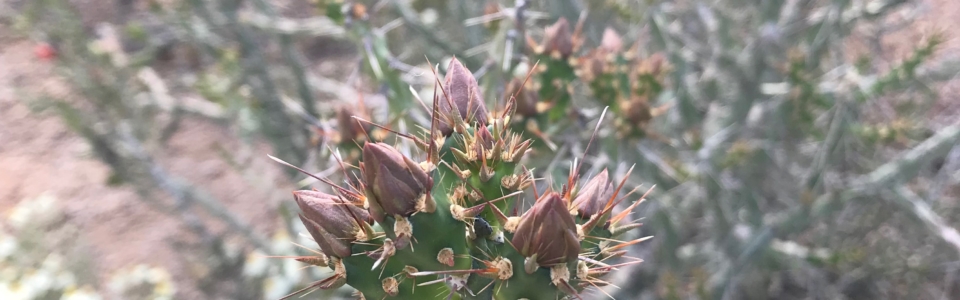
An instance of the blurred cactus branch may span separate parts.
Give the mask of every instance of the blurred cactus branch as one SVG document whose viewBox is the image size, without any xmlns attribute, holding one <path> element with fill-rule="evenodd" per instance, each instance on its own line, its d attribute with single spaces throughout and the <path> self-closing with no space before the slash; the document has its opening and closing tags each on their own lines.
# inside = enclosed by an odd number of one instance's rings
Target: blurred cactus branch
<svg viewBox="0 0 960 300">
<path fill-rule="evenodd" d="M 899 186 L 894 188 L 889 192 L 881 193 L 885 198 L 897 205 L 910 214 L 924 225 L 934 236 L 938 237 L 945 243 L 951 246 L 957 253 L 960 258 L 960 233 L 955 228 L 948 226 L 945 222 L 921 197 L 905 186 Z"/>
<path fill-rule="evenodd" d="M 917 175 L 921 167 L 927 165 L 934 159 L 945 156 L 952 148 L 960 142 L 960 124 L 955 124 L 941 130 L 935 135 L 910 150 L 905 152 L 897 159 L 883 165 L 854 181 L 847 190 L 828 192 L 820 196 L 812 203 L 786 212 L 767 225 L 747 242 L 743 251 L 733 264 L 717 275 L 712 294 L 716 299 L 722 299 L 736 274 L 740 274 L 755 258 L 757 254 L 767 249 L 774 238 L 784 238 L 791 234 L 805 230 L 814 222 L 836 211 L 848 202 L 860 198 L 882 196 L 888 193 L 895 193 L 894 202 L 907 210 L 911 214 L 919 218 L 934 231 L 935 235 L 952 245 L 956 245 L 957 238 L 951 230 L 944 231 L 940 218 L 920 205 L 903 190 L 902 184 Z"/>
<path fill-rule="evenodd" d="M 316 100 L 308 80 L 305 61 L 302 54 L 292 46 L 293 42 L 292 37 L 288 34 L 281 34 L 279 37 L 281 51 L 285 62 L 290 70 L 296 81 L 297 91 L 303 106 L 310 115 L 317 116 Z M 270 18 L 277 18 L 278 14 L 274 10 L 270 3 L 263 0 L 252 0 L 255 6 Z"/>
<path fill-rule="evenodd" d="M 126 121 L 118 121 L 110 120 L 114 127 L 105 132 L 98 132 L 92 121 L 84 117 L 87 113 L 81 111 L 69 104 L 63 101 L 56 103 L 56 108 L 70 127 L 82 135 L 93 147 L 94 151 L 101 160 L 109 165 L 115 173 L 114 175 L 132 184 L 148 203 L 164 207 L 156 203 L 156 199 L 150 196 L 149 191 L 155 188 L 162 190 L 174 198 L 175 204 L 167 209 L 183 220 L 191 230 L 200 235 L 203 240 L 211 239 L 209 232 L 196 216 L 186 209 L 195 204 L 200 204 L 208 213 L 224 222 L 232 229 L 248 240 L 255 246 L 262 249 L 268 249 L 268 244 L 265 239 L 256 234 L 249 225 L 234 215 L 217 200 L 204 191 L 185 183 L 183 180 L 171 175 L 153 161 L 141 144 L 131 133 L 131 125 Z M 100 117 L 100 121 L 106 120 Z"/>
<path fill-rule="evenodd" d="M 436 30 L 429 28 L 421 22 L 417 16 L 417 12 L 405 1 L 391 1 L 394 10 L 403 20 L 405 25 L 424 37 L 432 45 L 437 47 L 446 54 L 455 56 L 469 66 L 478 66 L 481 64 L 476 59 L 468 56 L 460 49 L 455 48 L 452 44 L 437 35 Z"/>
<path fill-rule="evenodd" d="M 233 230 L 237 232 L 259 249 L 269 249 L 269 244 L 266 239 L 254 232 L 251 226 L 235 215 L 217 199 L 212 196 L 206 191 L 189 184 L 184 180 L 171 175 L 155 163 L 145 151 L 137 140 L 128 134 L 123 134 L 122 140 L 133 159 L 140 165 L 145 166 L 148 170 L 149 177 L 155 182 L 156 186 L 176 199 L 176 212 L 183 215 L 187 224 L 194 228 L 199 228 L 197 218 L 185 210 L 193 204 L 199 204 L 206 212 L 225 223 Z M 132 161 L 127 161 L 126 166 L 113 166 L 127 169 Z"/>
<path fill-rule="evenodd" d="M 517 0 L 513 9 L 513 26 L 506 32 L 504 55 L 501 70 L 505 72 L 513 71 L 519 63 L 526 49 L 523 41 L 526 36 L 526 21 L 527 19 L 526 12 L 530 4 L 528 0 Z"/>
<path fill-rule="evenodd" d="M 47 33 L 59 41 L 62 53 L 59 58 L 64 76 L 82 99 L 54 99 L 53 106 L 68 126 L 87 140 L 96 156 L 111 168 L 114 180 L 130 184 L 142 195 L 147 195 L 141 199 L 159 207 L 165 207 L 186 223 L 189 228 L 206 241 L 211 240 L 210 232 L 188 208 L 197 203 L 211 215 L 218 219 L 258 248 L 267 248 L 266 240 L 255 233 L 250 226 L 228 210 L 216 199 L 203 190 L 186 183 L 182 179 L 170 174 L 154 161 L 148 149 L 152 144 L 144 144 L 160 130 L 153 125 L 158 119 L 155 113 L 157 109 L 169 111 L 172 104 L 164 100 L 170 100 L 165 87 L 152 80 L 148 69 L 140 69 L 143 85 L 133 84 L 137 77 L 129 75 L 137 71 L 136 66 L 116 64 L 121 53 L 114 53 L 109 50 L 104 53 L 94 52 L 87 35 L 79 24 L 79 17 L 73 6 L 65 1 L 35 2 L 31 12 L 46 14 L 31 16 L 38 26 L 46 26 L 49 18 L 56 18 L 58 26 Z M 154 190 L 161 190 L 172 196 L 175 202 L 171 207 L 160 204 L 149 193 Z M 158 102 L 142 101 L 145 96 L 160 98 Z M 209 108 L 198 108 L 197 110 L 217 114 Z M 75 101 L 84 101 L 74 105 Z"/>
<path fill-rule="evenodd" d="M 946 81 L 955 79 L 960 77 L 960 59 L 943 59 L 930 65 L 938 67 L 934 67 L 922 68 L 917 71 L 918 80 L 923 82 L 934 81 Z"/>
<path fill-rule="evenodd" d="M 277 34 L 298 36 L 296 35 L 303 35 L 313 37 L 329 36 L 330 37 L 343 37 L 347 31 L 344 28 L 328 18 L 324 16 L 301 19 L 292 19 L 249 11 L 243 12 L 240 16 L 240 21 L 260 29 L 269 31 Z"/>
<path fill-rule="evenodd" d="M 239 22 L 239 9 L 240 1 L 224 0 L 217 3 L 222 12 L 218 15 L 208 7 L 209 2 L 197 0 L 190 0 L 191 7 L 200 15 L 205 17 L 201 19 L 213 28 L 221 29 L 234 35 L 239 43 L 241 51 L 244 70 L 241 79 L 250 87 L 256 103 L 253 107 L 258 107 L 257 111 L 262 117 L 258 119 L 263 134 L 271 143 L 278 156 L 298 162 L 303 162 L 306 158 L 304 152 L 299 150 L 306 141 L 306 126 L 293 126 L 294 121 L 285 112 L 284 105 L 278 88 L 269 73 L 264 56 L 251 31 Z M 289 51 L 285 54 L 290 64 L 298 66 L 294 70 L 298 81 L 298 87 L 305 109 L 309 112 L 315 110 L 313 97 L 306 82 L 306 76 L 298 64 L 297 56 Z M 296 173 L 290 172 L 291 177 Z"/>
</svg>

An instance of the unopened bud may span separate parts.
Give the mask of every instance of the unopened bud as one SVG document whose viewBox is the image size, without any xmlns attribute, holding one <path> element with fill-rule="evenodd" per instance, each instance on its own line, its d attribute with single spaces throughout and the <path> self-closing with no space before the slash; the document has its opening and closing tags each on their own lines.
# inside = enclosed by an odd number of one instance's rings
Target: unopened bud
<svg viewBox="0 0 960 300">
<path fill-rule="evenodd" d="M 663 54 L 657 53 L 640 62 L 636 72 L 640 74 L 645 74 L 657 76 L 666 69 L 668 69 L 666 57 Z"/>
<path fill-rule="evenodd" d="M 473 74 L 458 60 L 454 57 L 449 64 L 444 80 L 444 84 L 443 88 L 446 93 L 446 97 L 439 99 L 439 112 L 444 115 L 449 116 L 448 120 L 456 120 L 458 117 L 451 115 L 457 113 L 459 118 L 468 124 L 477 123 L 481 126 L 486 126 L 487 122 L 487 112 L 479 86 Z M 449 124 L 446 122 L 440 122 L 439 127 L 440 132 L 445 136 L 449 136 L 453 131 L 457 124 Z"/>
<path fill-rule="evenodd" d="M 318 223 L 308 219 L 301 214 L 299 217 L 309 233 L 321 249 L 321 250 L 325 255 L 339 257 L 349 257 L 351 254 L 350 243 L 336 238 L 336 237 L 322 229 Z"/>
<path fill-rule="evenodd" d="M 505 93 L 504 97 L 507 98 L 515 96 L 515 106 L 516 112 L 522 116 L 529 117 L 533 117 L 539 114 L 538 106 L 539 96 L 536 92 L 525 85 L 522 79 L 516 78 L 509 82 L 505 88 Z"/>
<path fill-rule="evenodd" d="M 651 107 L 648 102 L 646 95 L 636 95 L 621 105 L 625 116 L 630 122 L 639 128 L 641 128 L 647 124 L 653 117 Z"/>
<path fill-rule="evenodd" d="M 576 259 L 580 250 L 580 244 L 577 235 L 576 224 L 559 194 L 552 192 L 543 195 L 532 208 L 522 216 L 511 243 L 522 255 L 529 258 L 535 256 L 536 265 L 547 267 L 565 263 Z"/>
<path fill-rule="evenodd" d="M 364 235 L 364 225 L 372 223 L 370 216 L 366 211 L 336 196 L 316 191 L 301 190 L 293 192 L 295 199 L 302 212 L 301 219 L 308 230 L 321 247 L 325 254 L 341 257 L 350 256 L 350 244 Z"/>
<path fill-rule="evenodd" d="M 368 133 L 373 129 L 371 125 L 362 123 L 362 122 L 354 117 L 367 119 L 369 117 L 358 109 L 346 105 L 342 105 L 336 114 L 338 129 L 341 138 L 340 142 L 342 143 L 346 142 L 359 141 L 365 138 L 365 132 Z"/>
<path fill-rule="evenodd" d="M 596 175 L 581 188 L 572 204 L 579 216 L 586 218 L 591 217 L 602 211 L 605 205 L 613 194 L 614 188 L 608 178 L 608 173 L 605 168 L 603 171 Z"/>
<path fill-rule="evenodd" d="M 613 29 L 608 27 L 604 31 L 600 44 L 600 49 L 613 53 L 621 51 L 623 46 L 623 41 L 619 34 Z"/>
<path fill-rule="evenodd" d="M 418 211 L 418 207 L 424 207 L 421 201 L 432 201 L 427 193 L 432 185 L 432 180 L 417 163 L 406 157 L 388 144 L 380 143 L 367 143 L 363 146 L 361 171 L 366 190 L 370 208 L 370 214 L 380 223 L 386 215 L 409 216 Z"/>
<path fill-rule="evenodd" d="M 552 56 L 559 56 L 559 58 L 566 59 L 573 53 L 574 48 L 573 37 L 570 31 L 568 21 L 562 17 L 552 25 L 545 29 L 542 45 L 544 52 Z"/>
</svg>

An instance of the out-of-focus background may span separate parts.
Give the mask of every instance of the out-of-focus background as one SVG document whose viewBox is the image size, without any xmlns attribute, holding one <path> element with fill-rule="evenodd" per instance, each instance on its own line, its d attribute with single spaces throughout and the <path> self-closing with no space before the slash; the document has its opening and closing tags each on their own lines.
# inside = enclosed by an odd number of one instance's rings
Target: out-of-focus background
<svg viewBox="0 0 960 300">
<path fill-rule="evenodd" d="M 629 186 L 657 186 L 632 217 L 643 219 L 643 234 L 655 237 L 629 249 L 645 263 L 620 270 L 603 291 L 619 299 L 960 299 L 960 30 L 960 2 L 953 0 L 603 0 L 477 1 L 189 0 L 0 0 L 0 299 L 276 299 L 322 277 L 325 271 L 273 256 L 304 254 L 293 242 L 305 245 L 290 190 L 322 186 L 268 160 L 267 153 L 326 176 L 339 176 L 335 155 L 355 156 L 336 115 L 342 107 L 362 107 L 375 122 L 410 130 L 425 122 L 422 114 L 402 114 L 402 109 L 420 110 L 410 89 L 429 99 L 434 85 L 429 62 L 443 66 L 455 55 L 479 77 L 490 107 L 502 102 L 505 86 L 539 59 L 533 48 L 552 33 L 544 28 L 565 17 L 577 43 L 572 58 L 585 57 L 602 43 L 607 27 L 619 34 L 624 51 L 644 61 L 659 60 L 661 91 L 642 96 L 649 121 L 614 112 L 601 124 L 600 141 L 588 154 L 589 175 L 606 166 L 618 180 L 635 163 Z M 573 118 L 563 118 L 557 127 L 527 128 L 545 142 L 537 157 L 545 178 L 564 174 L 572 160 L 580 156 L 604 105 L 589 82 L 572 80 Z M 351 297 L 347 289 L 314 293 L 305 298 Z M 584 297 L 602 299 L 606 294 L 592 291 Z"/>
</svg>

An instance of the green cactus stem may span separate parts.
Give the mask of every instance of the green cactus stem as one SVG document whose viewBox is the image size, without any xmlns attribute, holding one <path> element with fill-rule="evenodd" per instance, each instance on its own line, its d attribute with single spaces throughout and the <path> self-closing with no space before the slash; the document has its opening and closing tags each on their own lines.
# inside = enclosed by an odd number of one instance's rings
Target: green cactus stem
<svg viewBox="0 0 960 300">
<path fill-rule="evenodd" d="M 644 240 L 618 241 L 617 236 L 640 226 L 625 220 L 640 200 L 614 216 L 613 209 L 628 197 L 620 193 L 625 180 L 614 187 L 604 170 L 578 190 L 579 165 L 570 175 L 565 185 L 556 191 L 526 193 L 534 180 L 522 161 L 532 142 L 512 131 L 509 124 L 516 106 L 515 101 L 508 101 L 502 112 L 488 112 L 476 86 L 476 78 L 455 59 L 433 100 L 433 119 L 423 138 L 397 133 L 414 141 L 426 158 L 419 160 L 406 156 L 393 145 L 369 142 L 362 146 L 359 184 L 343 187 L 324 179 L 317 178 L 333 186 L 334 194 L 312 191 L 297 191 L 294 196 L 303 211 L 301 219 L 322 250 L 323 256 L 296 258 L 306 263 L 335 270 L 333 275 L 298 292 L 316 288 L 327 289 L 347 285 L 356 289 L 364 299 L 553 299 L 578 296 L 586 289 L 607 284 L 601 277 L 619 266 L 609 261 L 625 254 L 625 248 Z M 511 214 L 525 198 L 535 202 L 531 208 L 517 215 Z M 624 264 L 637 264 L 638 259 Z"/>
</svg>

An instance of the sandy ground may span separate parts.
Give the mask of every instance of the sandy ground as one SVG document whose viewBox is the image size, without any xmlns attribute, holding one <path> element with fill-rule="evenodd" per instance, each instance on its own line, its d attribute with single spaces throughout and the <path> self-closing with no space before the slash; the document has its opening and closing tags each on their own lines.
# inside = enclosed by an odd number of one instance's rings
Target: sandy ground
<svg viewBox="0 0 960 300">
<path fill-rule="evenodd" d="M 191 266 L 180 258 L 172 242 L 182 241 L 186 231 L 178 220 L 139 200 L 138 196 L 130 187 L 106 185 L 111 171 L 93 156 L 84 140 L 68 129 L 52 110 L 33 113 L 22 95 L 44 92 L 54 95 L 68 95 L 63 82 L 56 77 L 51 66 L 36 59 L 34 53 L 35 44 L 30 40 L 7 41 L 0 51 L 0 99 L 0 214 L 4 214 L 19 201 L 48 192 L 57 197 L 67 216 L 66 221 L 80 228 L 97 276 L 102 284 L 110 273 L 122 267 L 142 263 L 161 266 L 173 274 L 183 298 L 196 299 L 200 297 L 181 274 L 187 274 Z M 274 230 L 276 201 L 271 201 L 268 195 L 248 187 L 248 183 L 216 154 L 215 146 L 230 148 L 239 143 L 226 128 L 200 121 L 187 120 L 170 140 L 167 148 L 159 155 L 161 164 L 172 173 L 186 178 L 191 182 L 202 182 L 209 191 L 242 219 L 252 223 L 260 234 L 267 235 Z M 211 228 L 217 231 L 223 230 L 223 226 L 206 218 Z M 278 178 L 279 171 L 263 178 Z"/>
<path fill-rule="evenodd" d="M 23 95 L 40 92 L 56 95 L 68 95 L 65 85 L 55 76 L 52 66 L 37 60 L 34 53 L 35 42 L 12 37 L 0 29 L 0 56 L 0 215 L 22 199 L 49 192 L 61 200 L 70 222 L 82 229 L 82 240 L 88 241 L 97 276 L 102 277 L 121 267 L 139 263 L 160 265 L 175 275 L 190 273 L 189 266 L 179 259 L 171 243 L 186 232 L 177 220 L 148 206 L 128 187 L 105 185 L 111 171 L 93 157 L 84 141 L 68 129 L 52 111 L 33 113 L 24 100 Z M 239 143 L 229 130 L 206 122 L 190 120 L 172 138 L 168 147 L 160 155 L 162 164 L 175 174 L 186 177 L 192 182 L 203 182 L 218 199 L 227 199 L 225 204 L 242 218 L 253 223 L 257 231 L 265 235 L 273 229 L 276 216 L 268 209 L 277 206 L 265 194 L 245 187 L 247 183 L 212 151 L 213 147 L 235 145 Z M 904 51 L 935 30 L 950 30 L 946 46 L 940 56 L 957 55 L 960 51 L 960 41 L 956 29 L 960 27 L 960 0 L 924 0 L 930 6 L 926 16 L 898 38 L 882 42 L 887 53 L 882 58 L 893 61 L 909 53 Z M 940 87 L 942 102 L 948 104 L 960 102 L 960 80 Z M 200 296 L 184 282 L 180 281 L 181 299 L 196 299 Z M 216 230 L 216 222 L 210 222 Z"/>
</svg>

